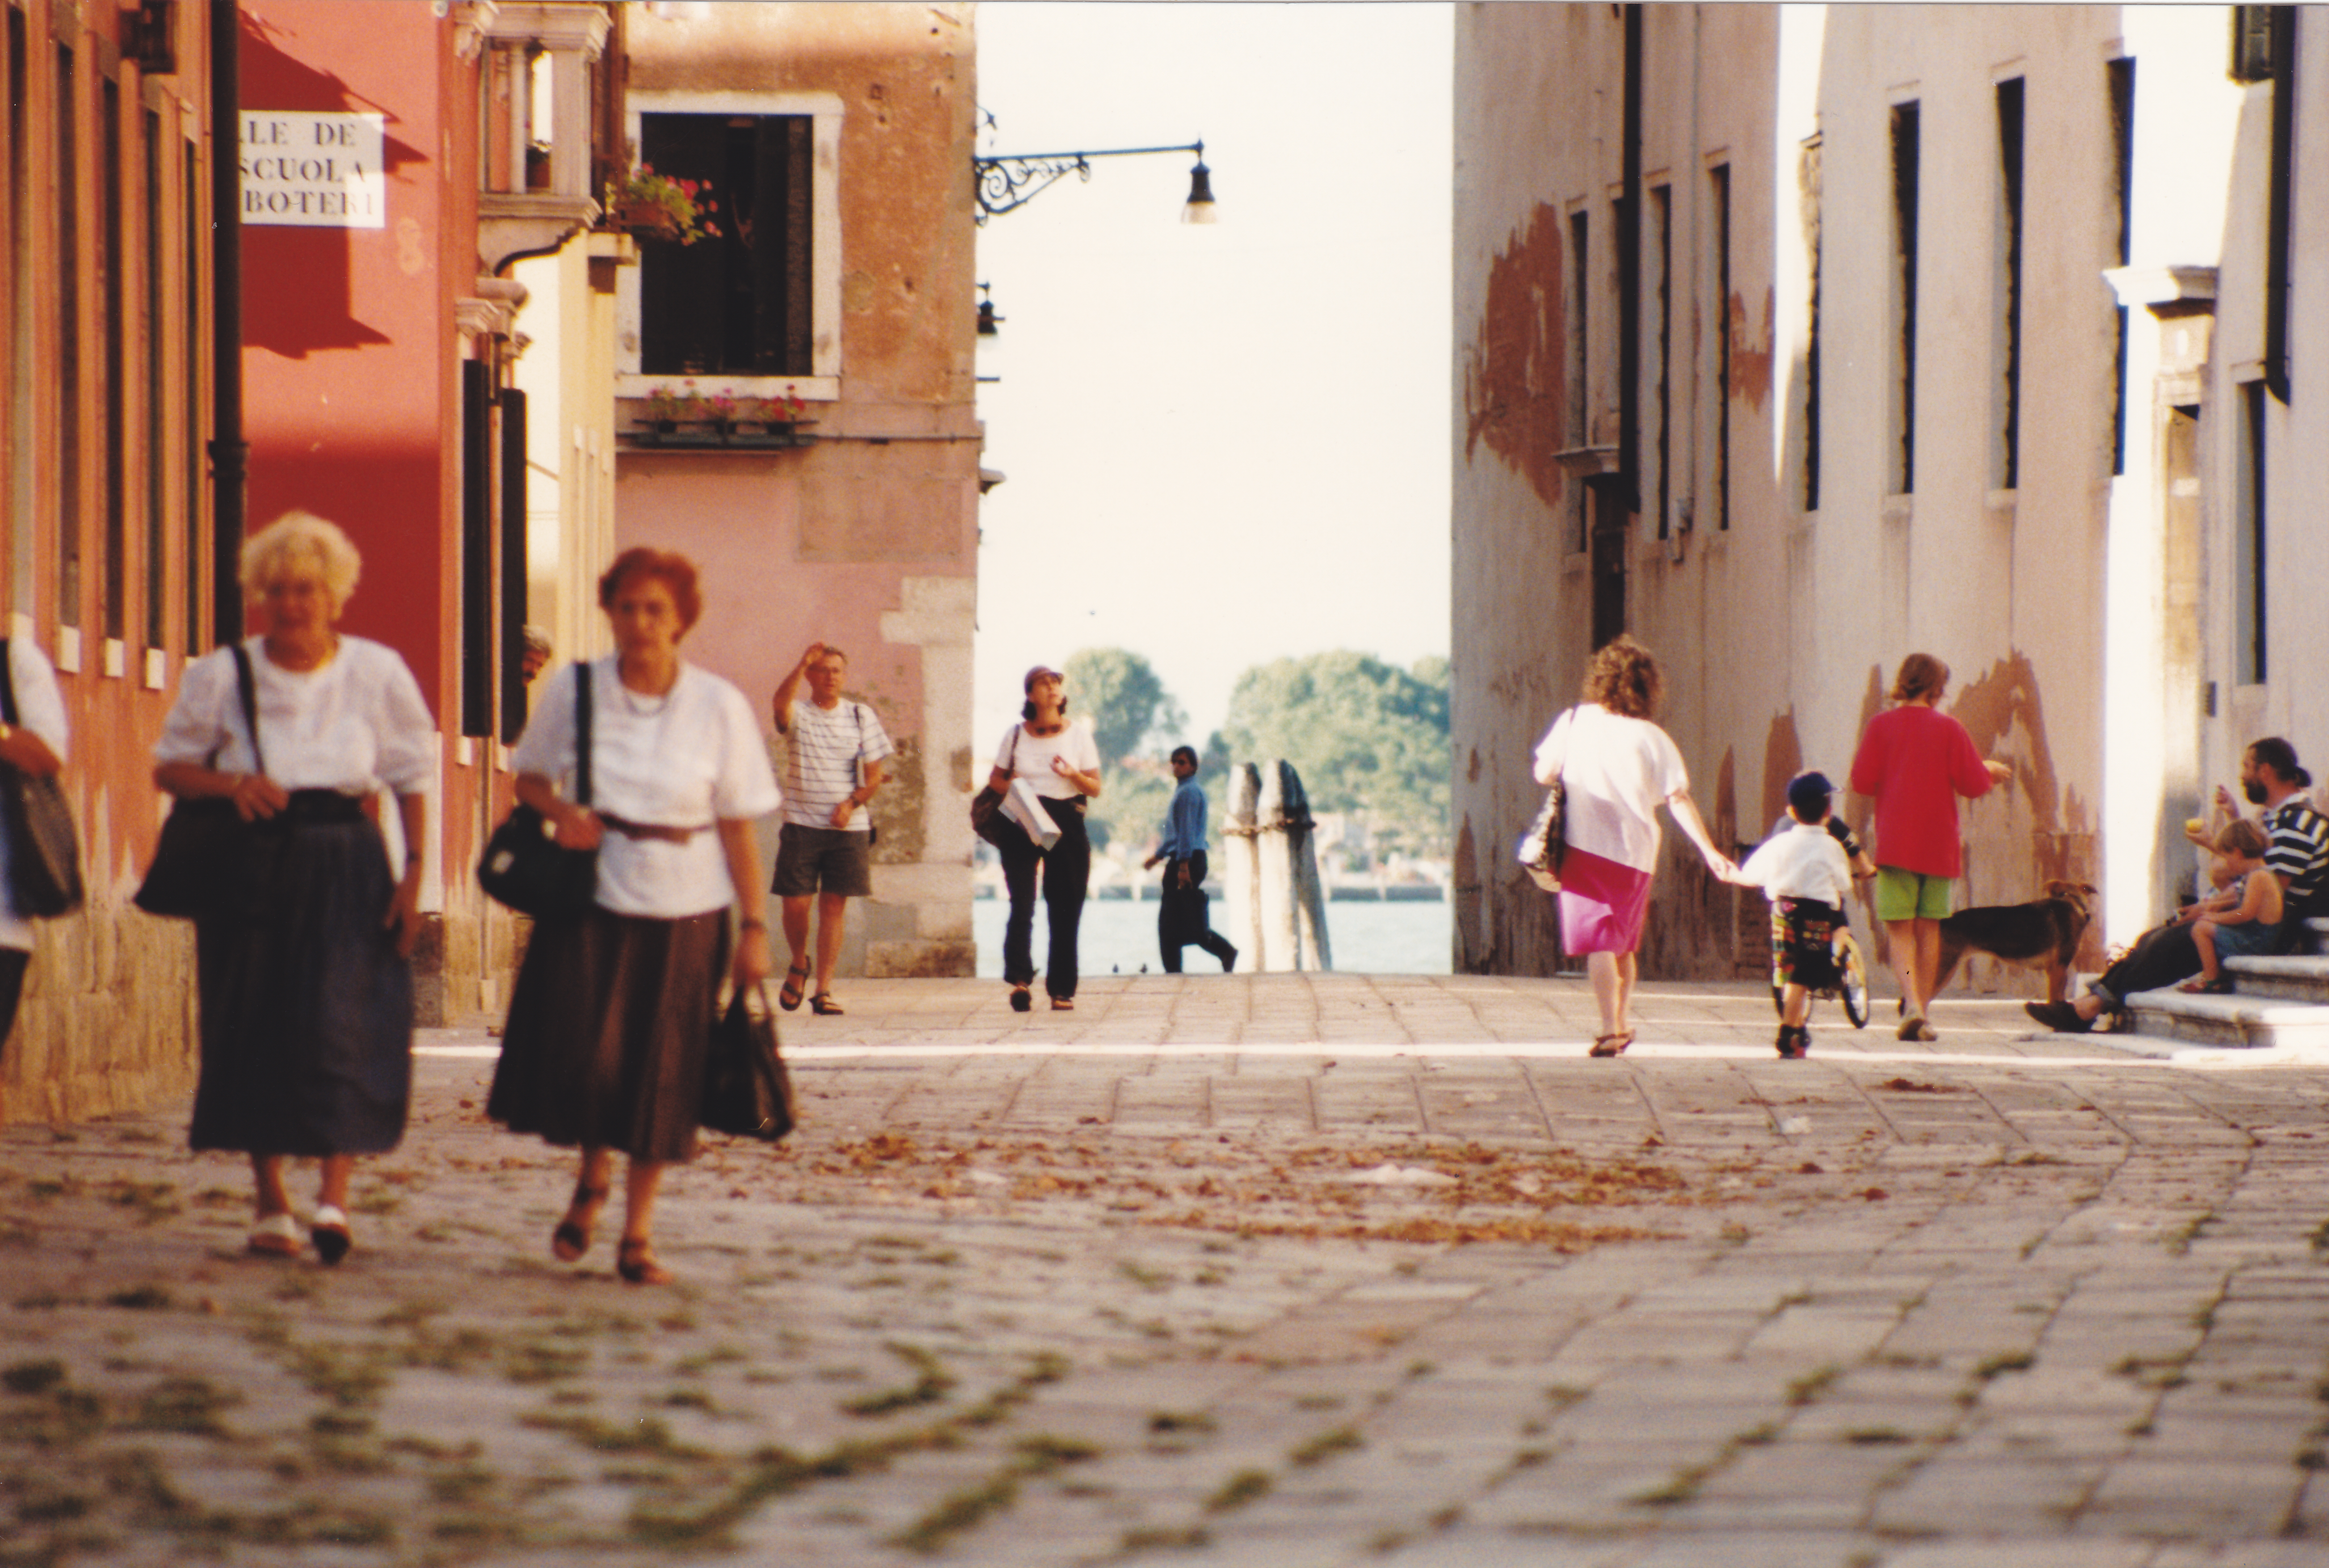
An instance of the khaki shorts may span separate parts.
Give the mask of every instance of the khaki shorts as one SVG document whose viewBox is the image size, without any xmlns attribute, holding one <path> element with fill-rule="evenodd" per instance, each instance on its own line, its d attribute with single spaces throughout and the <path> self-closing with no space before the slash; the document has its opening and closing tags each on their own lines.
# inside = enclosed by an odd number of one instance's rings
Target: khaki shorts
<svg viewBox="0 0 2329 1568">
<path fill-rule="evenodd" d="M 1945 920 L 1951 913 L 1952 878 L 1912 872 L 1899 868 L 1879 865 L 1874 900 L 1877 919 L 1888 923 L 1919 919 Z"/>
<path fill-rule="evenodd" d="M 871 897 L 871 835 L 864 831 L 811 827 L 787 822 L 782 824 L 772 890 L 779 897 L 804 897 L 822 893 L 836 897 Z"/>
</svg>

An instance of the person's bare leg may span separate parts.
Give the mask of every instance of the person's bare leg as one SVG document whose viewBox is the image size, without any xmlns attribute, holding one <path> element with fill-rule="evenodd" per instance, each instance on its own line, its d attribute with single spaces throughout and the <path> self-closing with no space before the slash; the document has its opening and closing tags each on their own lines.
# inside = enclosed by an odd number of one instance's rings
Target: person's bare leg
<svg viewBox="0 0 2329 1568">
<path fill-rule="evenodd" d="M 1637 953 L 1631 952 L 1617 955 L 1617 986 L 1616 1006 L 1616 1030 L 1629 1037 L 1632 1033 L 1629 1012 L 1631 997 L 1636 988 L 1638 976 Z"/>
<path fill-rule="evenodd" d="M 1588 970 L 1600 1017 L 1601 1034 L 1604 1038 L 1622 1033 L 1623 986 L 1619 953 L 1594 953 L 1588 955 Z"/>
<path fill-rule="evenodd" d="M 1790 983 L 1782 988 L 1782 1022 L 1790 1027 L 1803 1026 L 1807 1019 L 1809 997 L 1808 990 L 1804 985 Z"/>
<path fill-rule="evenodd" d="M 663 1163 L 632 1159 L 627 1173 L 625 1225 L 618 1253 L 618 1270 L 623 1279 L 629 1283 L 650 1284 L 668 1282 L 672 1276 L 655 1259 L 652 1245 L 653 1210 L 664 1169 Z"/>
<path fill-rule="evenodd" d="M 2200 968 L 2200 979 L 2212 985 L 2219 978 L 2219 958 L 2213 937 L 2217 927 L 2213 921 L 2201 919 L 2193 923 L 2193 939 Z"/>
<path fill-rule="evenodd" d="M 343 1209 L 346 1208 L 355 1157 L 351 1154 L 337 1154 L 325 1157 L 321 1161 L 318 1206 L 326 1205 Z"/>
<path fill-rule="evenodd" d="M 1918 1016 L 1922 1016 L 1923 1003 L 1917 975 L 1917 954 L 1916 919 L 1883 921 L 1891 962 L 1900 984 L 1900 994 L 1907 1012 Z"/>
<path fill-rule="evenodd" d="M 847 906 L 846 896 L 828 892 L 818 895 L 815 991 L 820 994 L 829 992 L 844 934 Z"/>
<path fill-rule="evenodd" d="M 250 1158 L 254 1175 L 256 1217 L 261 1219 L 290 1212 L 290 1202 L 284 1177 L 285 1157 L 278 1155 L 252 1154 Z"/>
<path fill-rule="evenodd" d="M 1914 921 L 1916 946 L 1916 972 L 1919 989 L 1918 1012 L 1928 1017 L 1937 987 L 1940 945 L 1939 922 L 1935 919 L 1919 917 Z"/>
</svg>

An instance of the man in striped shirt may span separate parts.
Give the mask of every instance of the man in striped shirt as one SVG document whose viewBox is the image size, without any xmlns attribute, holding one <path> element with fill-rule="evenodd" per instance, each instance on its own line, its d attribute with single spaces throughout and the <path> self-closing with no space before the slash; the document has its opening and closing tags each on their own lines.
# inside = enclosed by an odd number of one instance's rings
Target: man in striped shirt
<svg viewBox="0 0 2329 1568">
<path fill-rule="evenodd" d="M 778 997 L 787 1011 L 799 1006 L 812 970 L 807 954 L 811 903 L 815 899 L 817 925 L 812 1010 L 825 1016 L 844 1011 L 830 991 L 842 941 L 848 897 L 871 896 L 872 826 L 866 806 L 882 783 L 884 761 L 894 750 L 879 719 L 866 705 L 841 698 L 848 662 L 842 649 L 814 642 L 775 691 L 775 728 L 788 740 L 783 821 L 772 891 L 781 899 L 782 925 L 791 951 L 790 965 Z M 809 687 L 810 701 L 797 701 L 803 681 Z"/>
<path fill-rule="evenodd" d="M 1207 874 L 1208 803 L 1202 790 L 1193 781 L 1200 764 L 1194 749 L 1182 745 L 1170 755 L 1170 766 L 1177 783 L 1156 851 L 1145 862 L 1146 869 L 1166 864 L 1158 925 L 1163 967 L 1167 973 L 1183 972 L 1182 950 L 1193 943 L 1219 960 L 1225 973 L 1232 971 L 1239 950 L 1210 928 L 1203 882 Z"/>
<path fill-rule="evenodd" d="M 2329 823 L 2304 793 L 2314 782 L 2287 740 L 2273 736 L 2250 744 L 2241 763 L 2241 793 L 2249 803 L 2264 808 L 2260 822 L 2269 841 L 2265 865 L 2284 885 L 2283 945 L 2297 945 L 2305 934 L 2305 920 L 2329 911 Z M 2073 1001 L 2024 1003 L 2030 1016 L 2058 1032 L 2086 1032 L 2105 1011 L 2123 1012 L 2127 996 L 2177 982 L 2202 971 L 2191 924 L 2196 917 L 2227 903 L 2227 894 L 2185 906 L 2166 925 L 2149 933 L 2090 985 L 2089 994 Z M 2237 812 L 2230 793 L 2219 787 L 2216 804 L 2227 813 Z M 2211 838 L 2203 831 L 2188 833 L 2194 842 L 2206 846 Z"/>
</svg>

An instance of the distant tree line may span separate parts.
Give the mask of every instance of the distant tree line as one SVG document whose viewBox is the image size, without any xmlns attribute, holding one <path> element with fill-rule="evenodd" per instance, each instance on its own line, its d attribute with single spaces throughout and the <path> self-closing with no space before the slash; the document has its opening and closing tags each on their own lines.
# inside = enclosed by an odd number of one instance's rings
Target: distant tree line
<svg viewBox="0 0 2329 1568">
<path fill-rule="evenodd" d="M 1232 764 L 1287 759 L 1299 773 L 1314 812 L 1365 814 L 1377 851 L 1444 858 L 1450 842 L 1449 667 L 1446 659 L 1431 655 L 1405 670 L 1364 653 L 1341 650 L 1279 660 L 1246 670 L 1232 690 L 1225 724 L 1201 744 L 1186 735 L 1186 715 L 1143 656 L 1120 648 L 1078 652 L 1064 665 L 1071 711 L 1092 718 L 1107 784 L 1089 817 L 1095 844 L 1146 844 L 1159 827 L 1174 786 L 1165 758 L 1177 744 L 1197 745 L 1204 761 L 1198 780 L 1208 789 L 1216 839 L 1225 817 L 1227 774 Z"/>
</svg>

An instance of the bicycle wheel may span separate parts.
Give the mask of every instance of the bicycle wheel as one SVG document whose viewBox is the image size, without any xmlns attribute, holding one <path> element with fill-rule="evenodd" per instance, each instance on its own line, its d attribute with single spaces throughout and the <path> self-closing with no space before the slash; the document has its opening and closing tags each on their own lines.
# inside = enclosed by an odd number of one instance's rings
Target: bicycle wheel
<svg viewBox="0 0 2329 1568">
<path fill-rule="evenodd" d="M 1836 966 L 1840 978 L 1839 992 L 1845 1013 L 1855 1028 L 1866 1028 L 1869 1018 L 1869 999 L 1864 964 L 1860 948 L 1849 927 L 1838 929 L 1834 944 Z"/>
</svg>

